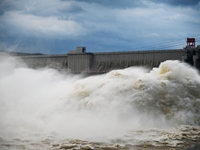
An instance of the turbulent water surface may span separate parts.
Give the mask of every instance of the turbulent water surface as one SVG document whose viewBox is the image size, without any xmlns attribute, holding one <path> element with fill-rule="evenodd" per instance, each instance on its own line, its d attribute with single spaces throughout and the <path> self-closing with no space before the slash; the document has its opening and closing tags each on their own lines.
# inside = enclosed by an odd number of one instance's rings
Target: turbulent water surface
<svg viewBox="0 0 200 150">
<path fill-rule="evenodd" d="M 80 75 L 72 75 L 66 72 L 60 72 L 48 68 L 35 70 L 29 68 L 18 59 L 10 57 L 0 57 L 0 149 L 35 149 L 39 150 L 74 149 L 132 149 L 164 147 L 168 147 L 176 149 L 182 149 L 187 147 L 200 141 L 200 77 L 197 71 L 189 66 L 178 61 L 166 61 L 160 64 L 160 66 L 151 70 L 139 67 L 133 67 L 121 70 L 115 70 L 103 75 L 84 77 Z"/>
</svg>

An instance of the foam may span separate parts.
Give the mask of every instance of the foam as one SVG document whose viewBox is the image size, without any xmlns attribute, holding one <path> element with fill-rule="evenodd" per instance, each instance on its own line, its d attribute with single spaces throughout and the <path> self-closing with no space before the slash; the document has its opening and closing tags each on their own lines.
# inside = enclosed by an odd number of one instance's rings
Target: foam
<svg viewBox="0 0 200 150">
<path fill-rule="evenodd" d="M 178 61 L 166 61 L 160 64 L 160 66 L 151 70 L 139 67 L 133 67 L 121 70 L 115 70 L 103 75 L 93 76 L 85 78 L 81 76 L 73 76 L 67 73 L 61 73 L 55 70 L 47 68 L 38 70 L 28 68 L 20 61 L 10 57 L 5 59 L 0 59 L 0 70 L 1 68 L 0 78 L 0 137 L 6 138 L 15 137 L 26 138 L 30 137 L 39 138 L 52 135 L 58 137 L 86 139 L 93 139 L 100 140 L 108 138 L 115 138 L 131 130 L 142 130 L 152 128 L 163 128 L 174 127 L 186 124 L 195 125 L 199 125 L 200 121 L 200 95 L 199 91 L 200 87 L 200 77 L 197 71 L 189 66 Z"/>
</svg>

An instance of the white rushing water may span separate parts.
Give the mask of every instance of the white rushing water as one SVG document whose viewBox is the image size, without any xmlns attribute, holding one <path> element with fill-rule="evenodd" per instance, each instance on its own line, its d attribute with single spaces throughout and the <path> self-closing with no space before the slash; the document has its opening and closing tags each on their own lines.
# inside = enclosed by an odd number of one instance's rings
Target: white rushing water
<svg viewBox="0 0 200 150">
<path fill-rule="evenodd" d="M 133 67 L 121 70 L 115 70 L 103 75 L 92 76 L 85 78 L 80 75 L 71 75 L 66 72 L 62 73 L 48 68 L 35 70 L 27 67 L 23 62 L 18 59 L 10 57 L 2 57 L 0 60 L 0 136 L 2 144 L 12 139 L 25 140 L 41 140 L 51 136 L 55 139 L 76 139 L 103 142 L 118 138 L 125 141 L 131 140 L 130 133 L 137 134 L 138 141 L 147 138 L 147 134 L 138 136 L 138 132 L 149 130 L 153 128 L 157 130 L 158 136 L 161 131 L 170 133 L 178 132 L 176 128 L 182 125 L 191 125 L 182 128 L 191 128 L 199 126 L 200 122 L 200 77 L 197 71 L 189 66 L 178 61 L 165 61 L 157 68 L 150 70 L 140 67 Z"/>
</svg>

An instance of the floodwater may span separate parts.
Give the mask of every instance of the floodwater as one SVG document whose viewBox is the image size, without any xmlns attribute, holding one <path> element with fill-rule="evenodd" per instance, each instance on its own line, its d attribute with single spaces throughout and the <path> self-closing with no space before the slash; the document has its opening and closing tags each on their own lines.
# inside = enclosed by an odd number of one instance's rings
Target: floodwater
<svg viewBox="0 0 200 150">
<path fill-rule="evenodd" d="M 21 150 L 25 149 L 34 150 L 83 149 L 131 149 L 135 150 L 148 149 L 169 149 L 173 150 L 184 149 L 200 142 L 200 76 L 196 70 L 185 64 L 178 61 L 166 61 L 160 64 L 160 66 L 151 70 L 140 67 L 133 67 L 121 70 L 115 70 L 103 75 L 84 77 L 80 75 L 72 75 L 67 72 L 59 72 L 53 69 L 47 68 L 35 70 L 27 67 L 21 60 L 11 57 L 2 57 L 0 60 L 0 150 Z"/>
</svg>

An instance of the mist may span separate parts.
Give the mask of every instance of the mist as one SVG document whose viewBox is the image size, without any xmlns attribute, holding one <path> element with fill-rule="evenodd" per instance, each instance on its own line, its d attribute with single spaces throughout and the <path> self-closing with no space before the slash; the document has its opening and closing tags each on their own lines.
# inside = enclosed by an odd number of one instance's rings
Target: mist
<svg viewBox="0 0 200 150">
<path fill-rule="evenodd" d="M 62 137 L 66 138 L 91 139 L 99 141 L 119 137 L 128 131 L 155 128 L 167 128 L 185 124 L 196 125 L 200 125 L 200 77 L 198 71 L 186 64 L 178 61 L 166 61 L 160 64 L 160 66 L 151 70 L 141 67 L 132 67 L 120 70 L 114 70 L 106 74 L 86 77 L 79 75 L 73 75 L 66 72 L 60 72 L 51 68 L 35 69 L 28 68 L 19 58 L 6 56 L 0 58 L 0 137 L 5 138 L 12 138 L 16 137 L 25 138 L 29 138 L 33 137 L 38 138 L 49 136 Z"/>
</svg>

